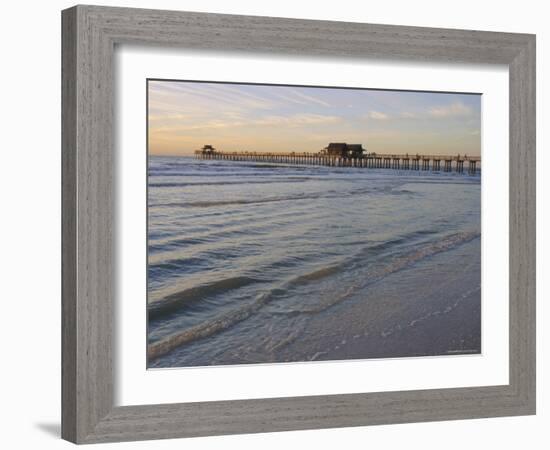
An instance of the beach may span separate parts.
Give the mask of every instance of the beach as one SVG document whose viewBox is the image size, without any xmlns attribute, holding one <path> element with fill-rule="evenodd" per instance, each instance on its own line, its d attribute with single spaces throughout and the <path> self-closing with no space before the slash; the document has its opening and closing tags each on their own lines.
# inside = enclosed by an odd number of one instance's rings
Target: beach
<svg viewBox="0 0 550 450">
<path fill-rule="evenodd" d="M 224 161 L 199 161 L 186 157 L 150 157 L 148 192 L 148 364 L 150 368 L 428 356 L 481 353 L 481 269 L 480 176 L 466 174 L 282 165 Z"/>
</svg>

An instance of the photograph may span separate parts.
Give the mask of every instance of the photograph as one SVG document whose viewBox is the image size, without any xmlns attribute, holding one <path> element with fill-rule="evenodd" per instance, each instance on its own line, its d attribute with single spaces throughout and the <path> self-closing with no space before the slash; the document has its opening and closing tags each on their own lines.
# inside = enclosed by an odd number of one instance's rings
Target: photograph
<svg viewBox="0 0 550 450">
<path fill-rule="evenodd" d="M 424 92 L 336 87 L 276 85 L 148 79 L 147 84 L 147 354 L 148 368 L 156 368 L 481 354 L 481 95 L 474 93 Z"/>
</svg>

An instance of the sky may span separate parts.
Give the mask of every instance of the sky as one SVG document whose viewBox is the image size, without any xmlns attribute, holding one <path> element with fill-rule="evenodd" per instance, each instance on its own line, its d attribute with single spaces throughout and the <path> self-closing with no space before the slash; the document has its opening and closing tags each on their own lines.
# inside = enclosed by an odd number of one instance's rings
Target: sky
<svg viewBox="0 0 550 450">
<path fill-rule="evenodd" d="M 209 143 L 220 151 L 290 152 L 318 152 L 332 142 L 346 142 L 350 144 L 362 144 L 367 151 L 379 153 L 442 154 L 479 156 L 481 144 L 481 95 L 402 91 L 238 84 L 148 80 L 148 101 L 149 153 L 153 155 L 187 155 Z"/>
</svg>

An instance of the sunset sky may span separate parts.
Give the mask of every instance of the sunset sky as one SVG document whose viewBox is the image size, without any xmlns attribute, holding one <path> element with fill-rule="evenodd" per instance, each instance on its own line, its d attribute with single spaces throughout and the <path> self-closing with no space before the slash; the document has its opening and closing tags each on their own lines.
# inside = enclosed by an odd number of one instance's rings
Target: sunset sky
<svg viewBox="0 0 550 450">
<path fill-rule="evenodd" d="M 480 155 L 481 95 L 347 89 L 162 81 L 149 80 L 148 85 L 149 153 L 155 155 L 189 155 L 207 143 L 221 151 L 316 152 L 333 142 L 361 143 L 368 152 L 387 153 L 454 154 Z"/>
</svg>

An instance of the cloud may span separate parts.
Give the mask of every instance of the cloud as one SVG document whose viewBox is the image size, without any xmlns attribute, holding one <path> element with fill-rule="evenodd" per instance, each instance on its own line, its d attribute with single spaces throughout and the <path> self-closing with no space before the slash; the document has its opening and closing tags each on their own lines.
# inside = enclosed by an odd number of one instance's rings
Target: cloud
<svg viewBox="0 0 550 450">
<path fill-rule="evenodd" d="M 159 82 L 161 83 L 150 82 L 149 89 L 150 101 L 154 102 L 159 100 L 174 105 L 194 105 L 194 107 L 201 107 L 205 110 L 223 107 L 235 110 L 271 109 L 277 105 L 268 98 L 262 95 L 256 95 L 250 92 L 250 86 L 240 86 L 226 85 L 211 83 Z"/>
<path fill-rule="evenodd" d="M 151 122 L 164 121 L 187 120 L 188 120 L 194 117 L 193 115 L 189 114 L 169 113 L 171 114 L 149 114 L 147 119 Z"/>
<path fill-rule="evenodd" d="M 460 102 L 456 102 L 446 106 L 435 107 L 431 108 L 428 112 L 431 117 L 438 118 L 456 117 L 463 116 L 468 116 L 472 114 L 473 110 L 469 107 Z"/>
<path fill-rule="evenodd" d="M 312 103 L 317 105 L 327 107 L 331 105 L 317 97 L 308 95 L 303 92 L 303 91 L 295 89 L 289 89 L 286 92 L 291 94 L 291 96 L 279 95 L 282 99 L 291 101 L 298 104 L 303 104 L 303 105 Z"/>
<path fill-rule="evenodd" d="M 283 116 L 277 115 L 267 116 L 253 121 L 252 123 L 256 125 L 262 125 L 275 126 L 277 125 L 294 126 L 313 125 L 335 123 L 342 120 L 341 117 L 316 114 L 296 114 L 288 116 Z"/>
<path fill-rule="evenodd" d="M 370 111 L 367 115 L 366 117 L 369 119 L 378 120 L 387 120 L 391 117 L 390 116 L 384 113 L 377 111 Z"/>
<path fill-rule="evenodd" d="M 254 119 L 228 119 L 220 118 L 201 121 L 193 123 L 189 122 L 171 125 L 163 124 L 156 126 L 151 126 L 150 131 L 153 133 L 171 133 L 175 134 L 199 130 L 232 129 L 230 128 L 245 127 L 249 128 L 261 126 L 274 127 L 298 127 L 314 125 L 323 125 L 341 122 L 341 118 L 337 116 L 333 116 L 316 114 L 296 114 L 287 116 L 277 115 L 269 115 Z"/>
</svg>

